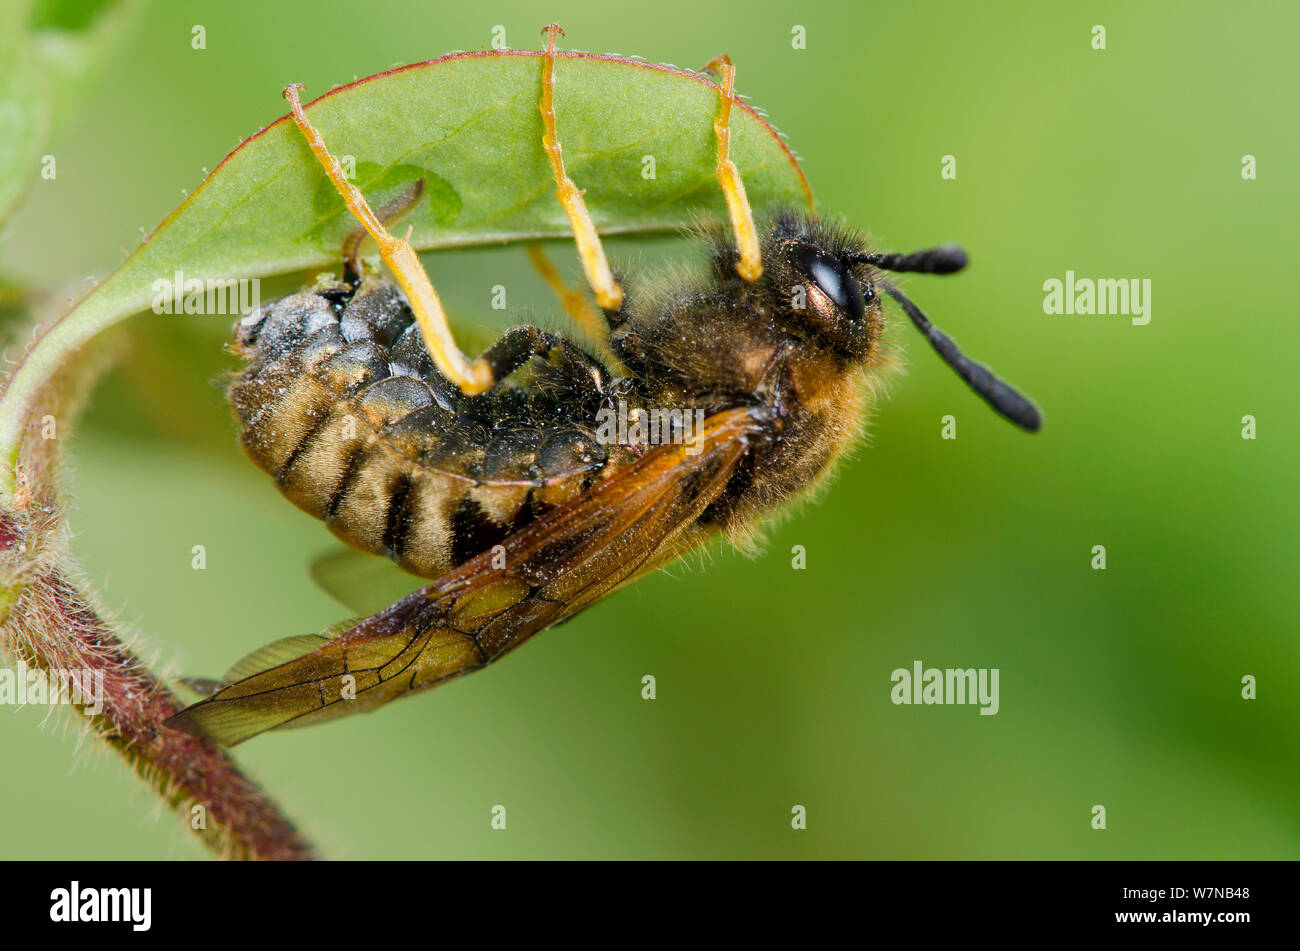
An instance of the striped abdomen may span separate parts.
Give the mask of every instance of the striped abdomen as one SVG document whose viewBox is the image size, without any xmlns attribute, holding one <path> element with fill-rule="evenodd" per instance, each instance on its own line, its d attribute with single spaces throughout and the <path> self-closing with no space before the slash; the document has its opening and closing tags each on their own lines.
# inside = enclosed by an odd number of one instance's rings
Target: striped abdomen
<svg viewBox="0 0 1300 951">
<path fill-rule="evenodd" d="M 483 396 L 465 397 L 433 367 L 406 303 L 390 283 L 368 277 L 355 292 L 345 284 L 310 289 L 271 304 L 242 321 L 237 331 L 238 348 L 251 362 L 227 392 L 242 425 L 241 443 L 254 462 L 273 477 L 282 492 L 300 508 L 324 520 L 334 534 L 353 547 L 390 557 L 413 574 L 431 578 L 487 549 L 544 512 L 571 499 L 632 458 L 625 448 L 599 445 L 594 434 L 596 410 L 607 402 L 602 375 L 542 379 L 528 389 L 505 385 Z M 555 373 L 543 364 L 536 373 Z"/>
</svg>

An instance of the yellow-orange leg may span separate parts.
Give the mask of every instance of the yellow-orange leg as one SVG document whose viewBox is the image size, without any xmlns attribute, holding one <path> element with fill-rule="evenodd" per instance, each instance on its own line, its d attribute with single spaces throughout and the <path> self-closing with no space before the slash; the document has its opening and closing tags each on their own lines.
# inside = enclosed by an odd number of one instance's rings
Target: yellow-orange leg
<svg viewBox="0 0 1300 951">
<path fill-rule="evenodd" d="M 542 278 L 559 299 L 566 314 L 591 342 L 600 348 L 601 354 L 616 373 L 625 376 L 626 370 L 610 347 L 608 341 L 608 325 L 579 289 L 567 286 L 540 244 L 532 244 L 527 247 L 528 258 Z"/>
<path fill-rule="evenodd" d="M 406 192 L 376 212 L 376 217 L 385 225 L 404 214 L 420 199 L 424 189 L 424 179 L 420 178 L 413 182 Z M 358 224 L 344 239 L 342 250 L 346 272 L 359 277 L 363 271 L 360 255 L 361 247 L 367 235 L 367 231 L 363 225 Z"/>
<path fill-rule="evenodd" d="M 623 291 L 613 277 L 602 245 L 583 198 L 583 193 L 566 173 L 556 130 L 556 115 L 554 105 L 554 71 L 556 55 L 556 36 L 564 33 L 557 24 L 551 24 L 542 30 L 547 37 L 542 76 L 542 93 L 539 107 L 544 123 L 543 143 L 551 163 L 557 187 L 556 195 L 571 224 L 584 273 L 600 307 L 606 310 L 619 310 L 623 300 Z"/>
<path fill-rule="evenodd" d="M 290 104 L 294 120 L 348 208 L 375 241 L 382 259 L 388 266 L 407 298 L 429 354 L 441 372 L 469 396 L 491 389 L 495 381 L 490 365 L 482 358 L 472 363 L 457 347 L 439 298 L 409 240 L 410 230 L 401 240 L 389 233 L 359 190 L 348 179 L 338 161 L 328 150 L 321 135 L 308 120 L 299 99 L 300 84 L 291 84 L 283 92 Z"/>
<path fill-rule="evenodd" d="M 730 158 L 730 116 L 734 93 L 734 66 L 727 54 L 720 54 L 705 67 L 706 72 L 716 72 L 720 77 L 719 110 L 714 122 L 714 129 L 717 142 L 717 178 L 726 200 L 739 255 L 736 270 L 743 279 L 750 282 L 756 281 L 762 274 L 760 248 L 751 208 L 747 198 L 743 182 L 734 163 Z"/>
</svg>

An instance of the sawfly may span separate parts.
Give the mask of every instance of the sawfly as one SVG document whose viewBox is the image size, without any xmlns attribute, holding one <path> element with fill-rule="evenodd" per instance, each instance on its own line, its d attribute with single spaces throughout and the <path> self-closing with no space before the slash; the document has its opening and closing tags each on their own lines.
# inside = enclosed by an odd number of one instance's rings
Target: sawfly
<svg viewBox="0 0 1300 951">
<path fill-rule="evenodd" d="M 385 226 L 402 208 L 371 209 L 311 123 L 294 86 L 285 90 L 294 121 L 361 227 L 345 246 L 343 274 L 256 310 L 237 325 L 236 347 L 248 363 L 228 391 L 246 452 L 287 497 L 355 549 L 387 557 L 429 583 L 369 617 L 273 644 L 243 660 L 205 697 L 166 723 L 226 745 L 269 731 L 368 710 L 486 666 L 546 629 L 718 535 L 746 545 L 764 519 L 818 485 L 861 431 L 873 382 L 885 362 L 883 296 L 893 298 L 944 361 L 1000 415 L 1029 432 L 1041 427 L 1034 404 L 964 354 L 885 276 L 889 272 L 954 273 L 967 264 L 963 250 L 949 245 L 909 254 L 881 253 L 850 231 L 804 212 L 784 211 L 756 222 L 728 148 L 735 70 L 725 55 L 708 64 L 718 81 L 716 169 L 731 227 L 703 228 L 700 274 L 657 295 L 629 295 L 611 268 L 581 192 L 564 169 L 553 98 L 557 27 L 551 25 L 541 60 L 543 143 L 596 307 L 573 293 L 563 297 L 567 314 L 601 343 L 590 347 L 533 326 L 513 327 L 474 361 L 458 349 L 436 292 L 411 246 Z M 367 271 L 356 251 L 368 234 L 396 281 Z"/>
</svg>

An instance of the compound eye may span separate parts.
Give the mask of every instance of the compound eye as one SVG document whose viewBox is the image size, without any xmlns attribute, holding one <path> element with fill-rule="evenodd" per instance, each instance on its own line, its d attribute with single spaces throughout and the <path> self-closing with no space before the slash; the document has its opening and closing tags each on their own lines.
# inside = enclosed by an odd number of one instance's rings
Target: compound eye
<svg viewBox="0 0 1300 951">
<path fill-rule="evenodd" d="M 790 247 L 788 253 L 790 263 L 814 282 L 820 291 L 838 307 L 854 318 L 864 317 L 865 305 L 862 290 L 853 276 L 840 260 L 813 245 L 798 242 Z"/>
</svg>

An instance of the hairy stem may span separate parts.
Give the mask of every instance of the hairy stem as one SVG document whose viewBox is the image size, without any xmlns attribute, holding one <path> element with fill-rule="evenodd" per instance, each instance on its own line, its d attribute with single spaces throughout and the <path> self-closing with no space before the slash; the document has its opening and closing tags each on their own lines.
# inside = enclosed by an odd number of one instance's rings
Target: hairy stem
<svg viewBox="0 0 1300 951">
<path fill-rule="evenodd" d="M 182 706 L 93 610 L 71 582 L 55 569 L 29 579 L 20 591 L 2 633 L 9 654 L 50 676 L 60 671 L 89 671 L 104 676 L 99 714 L 83 706 L 93 732 L 117 751 L 171 808 L 188 816 L 195 832 L 218 856 L 240 859 L 313 859 L 312 848 L 253 781 L 243 774 L 224 751 L 214 745 L 158 725 Z"/>
<path fill-rule="evenodd" d="M 80 583 L 68 549 L 66 522 L 57 483 L 59 438 L 45 439 L 39 426 L 29 426 L 13 474 L 14 492 L 0 507 L 0 652 L 44 674 L 46 684 L 66 683 L 67 672 L 96 687 L 74 697 L 73 707 L 86 717 L 92 733 L 116 750 L 171 808 L 183 814 L 206 845 L 222 857 L 242 859 L 312 859 L 314 850 L 262 790 L 218 746 L 160 725 L 182 706 L 126 641 L 123 635 L 96 608 Z M 36 419 L 55 420 L 66 430 L 87 377 L 85 360 L 74 360 L 49 379 L 37 402 Z"/>
</svg>

